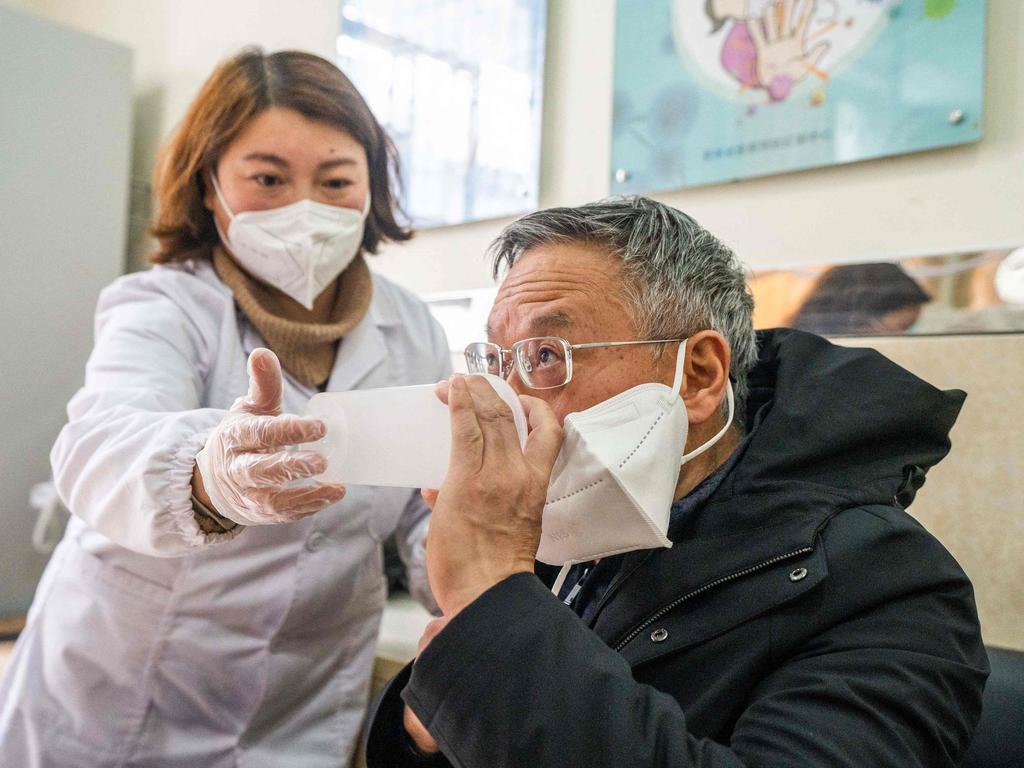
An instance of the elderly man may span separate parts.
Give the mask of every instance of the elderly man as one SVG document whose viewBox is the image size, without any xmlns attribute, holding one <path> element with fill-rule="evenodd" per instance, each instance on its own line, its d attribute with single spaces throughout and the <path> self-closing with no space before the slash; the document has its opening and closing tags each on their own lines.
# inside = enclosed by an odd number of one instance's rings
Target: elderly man
<svg viewBox="0 0 1024 768">
<path fill-rule="evenodd" d="M 683 213 L 645 198 L 628 198 L 533 213 L 508 226 L 492 247 L 496 273 L 508 269 L 490 316 L 487 341 L 466 349 L 471 369 L 501 373 L 521 395 L 531 431 L 522 451 L 508 410 L 481 377 L 457 377 L 438 391 L 452 411 L 453 451 L 448 475 L 439 493 L 425 493 L 434 510 L 427 546 L 429 579 L 444 615 L 428 628 L 418 659 L 389 685 L 371 722 L 367 745 L 370 766 L 702 766 L 957 766 L 978 718 L 987 668 L 971 585 L 953 558 L 905 511 L 929 468 L 943 457 L 963 393 L 939 391 L 871 351 L 837 348 L 819 337 L 794 331 L 752 332 L 752 303 L 740 264 L 728 248 Z"/>
</svg>

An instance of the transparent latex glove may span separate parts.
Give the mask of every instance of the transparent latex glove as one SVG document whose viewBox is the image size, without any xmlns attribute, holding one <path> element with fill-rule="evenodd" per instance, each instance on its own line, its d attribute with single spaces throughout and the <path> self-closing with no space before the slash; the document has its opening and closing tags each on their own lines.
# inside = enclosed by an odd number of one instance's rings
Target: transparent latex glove
<svg viewBox="0 0 1024 768">
<path fill-rule="evenodd" d="M 296 487 L 288 487 L 289 482 L 314 476 L 326 470 L 326 458 L 319 452 L 307 450 L 289 450 L 288 446 L 315 441 L 325 436 L 325 426 L 321 420 L 281 414 L 282 380 L 280 364 L 275 354 L 267 349 L 258 347 L 248 358 L 249 393 L 234 402 L 228 413 L 211 434 L 197 457 L 197 465 L 205 491 L 219 514 L 241 525 L 259 525 L 291 522 L 312 514 L 342 498 L 346 490 L 339 484 L 311 483 Z"/>
</svg>

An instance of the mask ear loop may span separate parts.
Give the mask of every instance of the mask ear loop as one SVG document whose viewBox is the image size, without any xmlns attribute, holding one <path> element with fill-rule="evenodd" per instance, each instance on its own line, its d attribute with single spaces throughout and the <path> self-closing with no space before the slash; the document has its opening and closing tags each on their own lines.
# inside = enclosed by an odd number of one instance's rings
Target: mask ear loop
<svg viewBox="0 0 1024 768">
<path fill-rule="evenodd" d="M 228 214 L 230 219 L 233 220 L 235 216 L 224 198 L 215 174 L 211 173 L 210 178 L 217 197 L 223 207 Z M 222 229 L 214 212 L 211 211 L 215 226 L 221 241 L 224 245 L 230 248 L 230 243 L 226 233 Z"/>
<path fill-rule="evenodd" d="M 567 577 L 569 571 L 574 563 L 567 562 L 561 568 L 555 580 L 551 589 L 551 592 L 557 597 Z"/>
<path fill-rule="evenodd" d="M 210 176 L 215 193 L 218 199 L 231 219 L 235 219 L 235 215 L 227 203 L 223 195 L 216 176 L 213 172 Z"/>
<path fill-rule="evenodd" d="M 681 460 L 681 465 L 687 462 L 708 450 L 720 440 L 731 426 L 734 416 L 734 394 L 732 385 L 730 380 L 727 384 L 728 417 L 724 426 L 715 436 L 698 448 L 687 454 L 684 454 Z"/>
<path fill-rule="evenodd" d="M 683 373 L 685 365 L 686 349 L 686 344 L 688 339 L 684 339 L 679 345 L 677 356 L 677 360 L 672 389 L 675 394 L 679 395 L 679 391 L 683 380 Z"/>
<path fill-rule="evenodd" d="M 734 394 L 731 381 L 727 381 L 728 417 L 725 424 L 719 432 L 701 446 L 689 453 L 682 456 L 680 463 L 682 465 L 713 447 L 725 434 L 730 427 L 734 417 Z M 673 387 L 673 391 L 678 395 L 682 381 L 685 364 L 686 340 L 680 344 Z"/>
</svg>

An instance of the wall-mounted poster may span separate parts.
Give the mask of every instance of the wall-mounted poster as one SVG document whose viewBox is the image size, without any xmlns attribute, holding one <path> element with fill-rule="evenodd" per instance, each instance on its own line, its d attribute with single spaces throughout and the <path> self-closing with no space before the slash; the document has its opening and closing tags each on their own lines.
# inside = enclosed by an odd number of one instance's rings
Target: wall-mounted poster
<svg viewBox="0 0 1024 768">
<path fill-rule="evenodd" d="M 982 107 L 985 0 L 617 0 L 612 161 L 612 190 L 618 194 L 692 186 L 885 156 L 976 141 L 982 136 Z"/>
<path fill-rule="evenodd" d="M 417 227 L 437 226 L 517 214 L 537 208 L 547 0 L 343 0 L 340 6 L 341 22 L 337 42 L 338 64 L 359 89 L 398 147 L 403 173 L 402 206 Z"/>
</svg>

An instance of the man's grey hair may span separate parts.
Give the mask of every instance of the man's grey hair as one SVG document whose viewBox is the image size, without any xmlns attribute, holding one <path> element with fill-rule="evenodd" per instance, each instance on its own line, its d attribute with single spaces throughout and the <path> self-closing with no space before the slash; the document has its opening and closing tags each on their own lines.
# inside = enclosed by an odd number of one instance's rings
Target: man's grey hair
<svg viewBox="0 0 1024 768">
<path fill-rule="evenodd" d="M 756 362 L 757 352 L 752 320 L 754 301 L 746 282 L 745 269 L 732 250 L 682 211 L 641 196 L 614 197 L 578 207 L 558 207 L 527 214 L 506 227 L 488 249 L 496 279 L 526 252 L 539 246 L 558 243 L 590 244 L 621 260 L 627 280 L 623 287 L 625 299 L 632 310 L 640 339 L 685 338 L 707 328 L 723 334 L 731 349 L 731 372 L 737 404 L 737 421 L 742 426 L 742 407 L 747 395 L 747 374 Z"/>
</svg>

